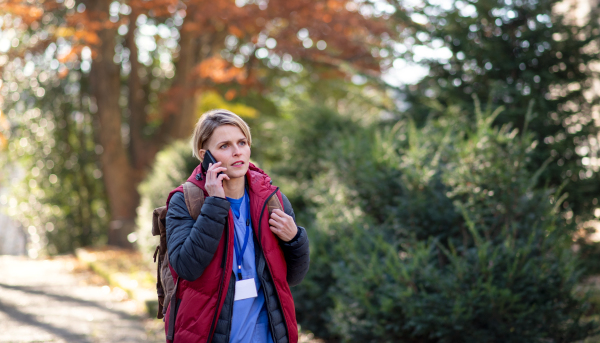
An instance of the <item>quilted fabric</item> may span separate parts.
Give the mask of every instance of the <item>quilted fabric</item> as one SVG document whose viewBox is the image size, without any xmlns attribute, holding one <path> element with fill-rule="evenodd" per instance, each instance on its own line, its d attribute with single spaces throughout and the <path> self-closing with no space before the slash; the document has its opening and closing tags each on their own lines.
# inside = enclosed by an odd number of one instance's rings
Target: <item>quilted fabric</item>
<svg viewBox="0 0 600 343">
<path fill-rule="evenodd" d="M 180 187 L 171 193 L 168 200 L 167 227 L 167 244 L 174 278 L 181 277 L 177 297 L 176 309 L 167 309 L 176 311 L 174 342 L 203 342 L 228 343 L 233 304 L 234 280 L 232 270 L 233 226 L 228 200 L 208 196 L 196 222 L 189 215 Z M 269 230 L 268 215 L 265 205 L 270 196 L 277 196 L 283 205 L 286 214 L 295 217 L 289 200 L 270 183 L 270 179 L 263 171 L 251 164 L 247 177 L 251 214 L 255 236 L 257 270 L 263 284 L 271 329 L 276 343 L 290 342 L 295 343 L 298 339 L 294 305 L 289 287 L 300 283 L 309 268 L 309 244 L 305 229 L 299 227 L 297 236 L 290 242 L 282 242 Z M 202 171 L 199 166 L 188 180 L 203 189 L 204 179 L 194 177 Z"/>
</svg>

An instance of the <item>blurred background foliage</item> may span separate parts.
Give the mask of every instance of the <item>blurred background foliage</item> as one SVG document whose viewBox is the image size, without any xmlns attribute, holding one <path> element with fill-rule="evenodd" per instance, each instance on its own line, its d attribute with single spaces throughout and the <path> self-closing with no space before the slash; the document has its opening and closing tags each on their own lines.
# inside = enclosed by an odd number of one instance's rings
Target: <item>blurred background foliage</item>
<svg viewBox="0 0 600 343">
<path fill-rule="evenodd" d="M 0 126 L 0 187 L 12 191 L 0 194 L 0 207 L 29 233 L 28 254 L 33 257 L 72 252 L 78 247 L 110 244 L 139 249 L 149 264 L 157 241 L 150 233 L 151 210 L 164 204 L 168 193 L 184 181 L 196 165 L 188 140 L 192 125 L 206 109 L 228 108 L 246 119 L 253 132 L 252 161 L 268 172 L 292 202 L 299 224 L 307 228 L 311 242 L 311 268 L 302 285 L 293 289 L 300 326 L 331 342 L 578 342 L 598 333 L 598 288 L 581 287 L 587 277 L 600 273 L 600 246 L 595 242 L 598 210 L 598 55 L 600 29 L 596 6 L 582 10 L 554 0 L 404 1 L 219 2 L 211 17 L 201 1 L 7 1 L 0 18 L 0 65 L 2 72 Z"/>
<path fill-rule="evenodd" d="M 579 9 L 568 7 L 570 3 L 542 0 L 533 2 L 523 1 L 507 1 L 500 8 L 497 1 L 478 1 L 466 6 L 443 6 L 433 1 L 426 1 L 414 30 L 421 30 L 414 39 L 449 48 L 447 59 L 421 61 L 429 66 L 429 74 L 417 84 L 407 88 L 406 97 L 413 106 L 406 112 L 420 124 L 432 116 L 443 116 L 443 106 L 434 110 L 430 104 L 432 98 L 446 106 L 455 105 L 465 109 L 473 109 L 471 97 L 475 93 L 488 106 L 505 106 L 506 110 L 495 119 L 494 125 L 510 124 L 523 131 L 528 104 L 533 100 L 533 116 L 527 124 L 540 145 L 533 157 L 529 168 L 533 171 L 551 156 L 554 160 L 541 175 L 540 184 L 560 185 L 565 179 L 572 179 L 565 189 L 570 195 L 565 204 L 580 219 L 587 218 L 596 205 L 592 201 L 599 192 L 597 174 L 598 169 L 597 130 L 594 120 L 598 115 L 598 90 L 593 85 L 598 55 L 597 46 L 600 35 L 600 23 L 596 20 L 587 21 L 575 15 Z M 593 4 L 588 17 L 598 18 L 598 8 Z"/>
<path fill-rule="evenodd" d="M 3 80 L 5 84 L 13 85 L 20 82 L 20 91 L 4 99 L 11 130 L 5 130 L 8 141 L 3 167 L 17 167 L 16 173 L 26 175 L 18 184 L 6 185 L 14 188 L 11 199 L 2 199 L 2 203 L 13 202 L 8 209 L 8 215 L 17 216 L 29 234 L 31 242 L 29 252 L 33 256 L 37 256 L 39 251 L 52 254 L 70 252 L 81 246 L 106 243 L 107 211 L 106 199 L 101 181 L 102 173 L 99 168 L 98 157 L 103 149 L 95 144 L 92 129 L 93 119 L 89 112 L 90 98 L 79 93 L 80 87 L 86 87 L 85 75 L 73 71 L 67 78 L 48 81 L 48 73 L 41 71 L 39 78 L 49 83 L 46 87 L 40 87 L 23 76 L 32 72 L 32 65 L 16 73 L 5 73 Z"/>
<path fill-rule="evenodd" d="M 524 164 L 534 152 L 533 133 L 518 134 L 507 125 L 497 128 L 491 126 L 496 113 L 479 113 L 475 122 L 465 120 L 466 116 L 462 110 L 449 109 L 443 119 L 430 121 L 420 131 L 409 121 L 382 128 L 374 126 L 362 128 L 360 133 L 340 129 L 323 140 L 328 147 L 332 137 L 335 144 L 327 151 L 331 156 L 319 159 L 328 165 L 307 183 L 304 196 L 310 199 L 313 258 L 307 281 L 295 290 L 299 320 L 322 337 L 344 341 L 394 342 L 399 341 L 441 342 L 472 341 L 505 341 L 526 342 L 559 338 L 576 342 L 594 332 L 594 324 L 570 321 L 585 314 L 588 308 L 580 302 L 582 294 L 572 294 L 579 274 L 570 239 L 576 227 L 557 212 L 565 198 L 561 189 L 536 188 L 537 180 L 543 169 L 531 174 Z M 347 120 L 337 114 L 340 123 Z M 451 121 L 463 125 L 448 125 Z"/>
</svg>

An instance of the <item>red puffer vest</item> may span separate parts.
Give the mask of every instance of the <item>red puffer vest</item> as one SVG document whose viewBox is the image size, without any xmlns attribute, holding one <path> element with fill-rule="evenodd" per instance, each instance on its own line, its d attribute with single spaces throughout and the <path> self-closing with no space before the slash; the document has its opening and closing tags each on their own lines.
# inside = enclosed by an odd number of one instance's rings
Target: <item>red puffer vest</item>
<svg viewBox="0 0 600 343">
<path fill-rule="evenodd" d="M 175 333 L 173 341 L 179 343 L 211 342 L 219 315 L 225 299 L 232 272 L 234 226 L 231 209 L 227 225 L 212 260 L 201 276 L 194 281 L 188 281 L 180 278 L 177 293 L 177 300 L 181 300 L 175 319 Z M 287 274 L 287 267 L 285 259 L 277 238 L 270 230 L 268 222 L 269 218 L 267 204 L 270 197 L 275 195 L 283 203 L 278 187 L 272 186 L 270 177 L 251 162 L 246 176 L 249 190 L 251 218 L 255 234 L 264 255 L 271 274 L 284 316 L 290 343 L 298 343 L 298 333 L 294 303 L 290 289 L 286 280 Z M 188 179 L 202 189 L 207 197 L 204 185 L 204 177 L 200 180 L 196 180 L 196 175 L 202 172 L 200 164 Z M 184 191 L 182 185 L 170 193 L 167 202 L 167 207 L 173 194 Z M 170 304 L 165 319 L 165 331 L 168 328 L 171 308 Z M 177 280 L 177 273 L 171 268 L 174 280 Z"/>
</svg>

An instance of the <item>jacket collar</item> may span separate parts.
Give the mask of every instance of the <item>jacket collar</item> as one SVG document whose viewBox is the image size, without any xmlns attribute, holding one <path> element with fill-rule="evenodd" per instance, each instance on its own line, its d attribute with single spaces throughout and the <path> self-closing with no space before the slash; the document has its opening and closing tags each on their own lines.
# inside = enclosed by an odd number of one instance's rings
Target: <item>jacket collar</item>
<svg viewBox="0 0 600 343">
<path fill-rule="evenodd" d="M 258 197 L 258 199 L 265 199 L 276 190 L 276 187 L 271 184 L 271 178 L 261 169 L 256 166 L 252 163 L 249 163 L 249 168 L 246 174 L 246 182 L 249 192 Z M 208 196 L 204 186 L 205 184 L 205 173 L 202 169 L 201 163 L 194 170 L 187 180 L 188 181 L 193 183 L 205 191 L 205 196 Z M 179 186 L 170 193 L 167 202 L 167 207 L 172 195 L 176 192 L 183 192 L 183 187 Z"/>
</svg>

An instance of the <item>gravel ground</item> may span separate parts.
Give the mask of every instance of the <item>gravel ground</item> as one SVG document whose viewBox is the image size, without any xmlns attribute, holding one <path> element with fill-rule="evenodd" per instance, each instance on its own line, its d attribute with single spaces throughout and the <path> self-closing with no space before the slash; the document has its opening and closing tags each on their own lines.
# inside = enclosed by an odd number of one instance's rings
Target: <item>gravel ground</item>
<svg viewBox="0 0 600 343">
<path fill-rule="evenodd" d="M 75 343 L 116 342 L 164 342 L 163 322 L 147 318 L 137 303 L 127 299 L 126 293 L 122 290 L 108 287 L 100 277 L 92 273 L 73 257 L 62 257 L 49 260 L 34 260 L 23 257 L 0 256 L 0 342 L 64 342 Z"/>
</svg>

